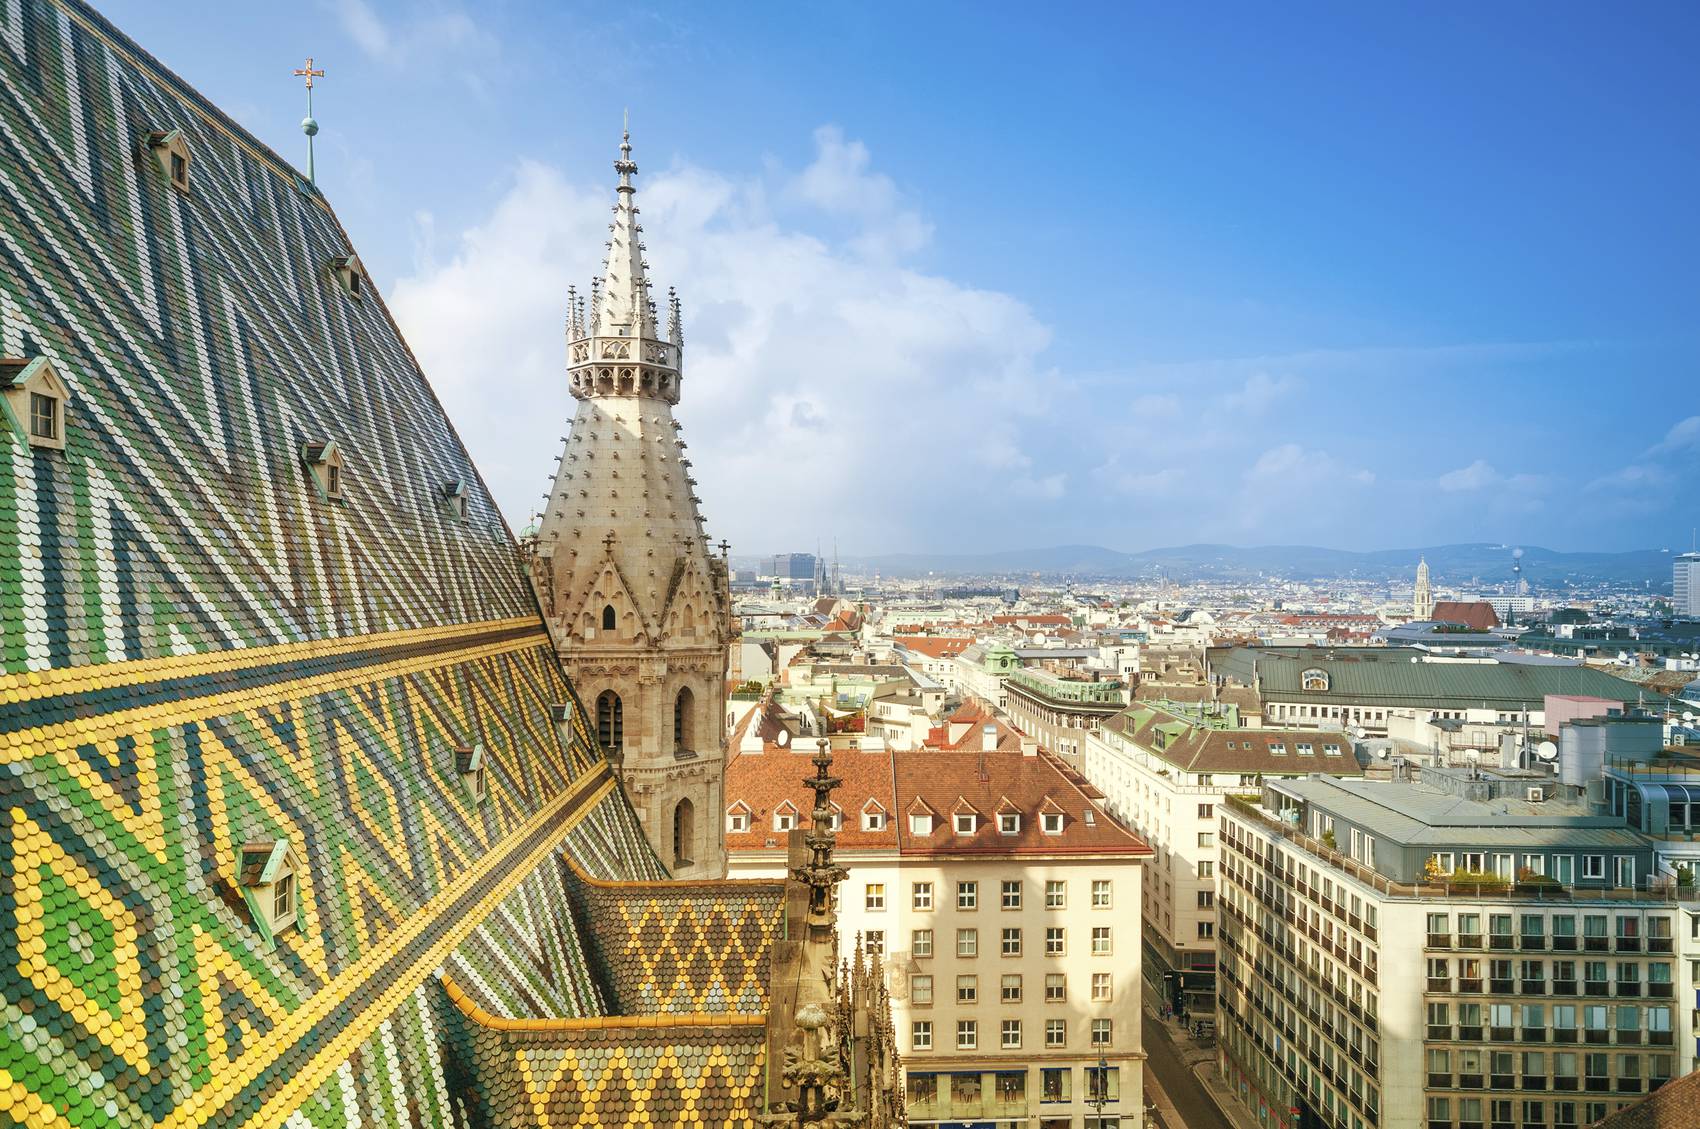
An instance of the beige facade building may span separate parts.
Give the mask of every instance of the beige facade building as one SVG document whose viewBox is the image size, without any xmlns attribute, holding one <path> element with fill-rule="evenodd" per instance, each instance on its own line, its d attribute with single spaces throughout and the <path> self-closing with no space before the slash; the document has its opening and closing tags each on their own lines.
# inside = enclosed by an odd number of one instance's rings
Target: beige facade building
<svg viewBox="0 0 1700 1129">
<path fill-rule="evenodd" d="M 725 869 L 717 815 L 722 809 L 724 689 L 730 638 L 730 605 L 725 560 L 711 555 L 673 407 L 680 399 L 683 342 L 678 301 L 669 297 L 665 335 L 659 327 L 646 273 L 628 136 L 615 165 L 619 181 L 604 276 L 593 281 L 588 302 L 568 292 L 568 382 L 578 406 L 532 548 L 532 578 L 561 656 L 603 745 L 612 752 L 623 784 L 659 857 L 680 877 L 719 876 Z"/>
<path fill-rule="evenodd" d="M 1141 869 L 1150 849 L 1106 815 L 1066 767 L 984 713 L 969 708 L 948 720 L 925 748 L 911 751 L 851 749 L 849 736 L 835 737 L 834 773 L 845 781 L 835 794 L 836 860 L 849 870 L 838 907 L 842 944 L 879 953 L 884 964 L 905 1071 L 910 1125 L 973 1124 L 1078 1129 L 1139 1124 L 1143 1110 L 1139 924 Z M 736 877 L 776 876 L 785 864 L 785 838 L 807 803 L 802 781 L 817 740 L 770 706 L 747 721 L 762 738 L 759 753 L 744 739 L 728 766 L 726 826 L 730 873 Z"/>
<path fill-rule="evenodd" d="M 1681 1073 L 1693 1038 L 1691 1000 L 1677 999 L 1680 913 L 1671 893 L 1645 882 L 1653 843 L 1614 819 L 1530 784 L 1528 775 L 1425 769 L 1423 782 L 1313 779 L 1267 782 L 1256 801 L 1232 797 L 1220 809 L 1218 1046 L 1224 1076 L 1260 1125 L 1276 1129 L 1566 1129 L 1589 1125 Z"/>
<path fill-rule="evenodd" d="M 1104 796 L 1109 811 L 1147 841 L 1156 852 L 1144 880 L 1142 906 L 1148 975 L 1163 982 L 1168 1001 L 1200 1014 L 1213 1010 L 1217 948 L 1217 809 L 1226 795 L 1254 790 L 1265 780 L 1320 772 L 1358 777 L 1362 771 L 1347 735 L 1337 732 L 1296 733 L 1239 727 L 1237 710 L 1221 707 L 1172 704 L 1169 710 L 1141 702 L 1114 716 L 1086 737 L 1083 773 Z"/>
</svg>

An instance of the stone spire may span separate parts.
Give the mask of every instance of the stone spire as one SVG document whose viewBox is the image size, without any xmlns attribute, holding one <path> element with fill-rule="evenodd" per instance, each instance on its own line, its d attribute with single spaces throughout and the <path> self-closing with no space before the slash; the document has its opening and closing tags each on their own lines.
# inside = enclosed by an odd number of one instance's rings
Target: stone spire
<svg viewBox="0 0 1700 1129">
<path fill-rule="evenodd" d="M 1424 621 L 1432 618 L 1434 605 L 1430 580 L 1430 571 L 1425 558 L 1420 558 L 1416 576 L 1413 600 L 1413 620 Z"/>
<path fill-rule="evenodd" d="M 570 294 L 568 320 L 570 389 L 578 399 L 608 396 L 655 398 L 678 403 L 682 341 L 682 317 L 676 296 L 669 290 L 667 337 L 658 331 L 656 306 L 651 297 L 633 178 L 637 172 L 628 131 L 623 134 L 619 159 L 613 163 L 619 180 L 602 276 L 592 280 L 589 318 L 574 316 L 576 296 Z"/>
<path fill-rule="evenodd" d="M 619 159 L 613 163 L 619 178 L 614 214 L 603 272 L 604 283 L 595 320 L 603 333 L 615 336 L 657 338 L 655 323 L 651 314 L 647 274 L 635 197 L 636 189 L 632 181 L 639 168 L 631 158 L 632 148 L 629 130 L 623 133 Z"/>
</svg>

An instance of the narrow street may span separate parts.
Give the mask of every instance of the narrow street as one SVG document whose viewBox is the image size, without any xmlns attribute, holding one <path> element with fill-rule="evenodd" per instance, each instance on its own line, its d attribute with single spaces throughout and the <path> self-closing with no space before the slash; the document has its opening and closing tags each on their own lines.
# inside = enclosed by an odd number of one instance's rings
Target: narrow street
<svg viewBox="0 0 1700 1129">
<path fill-rule="evenodd" d="M 1177 1028 L 1154 1017 L 1147 1010 L 1143 1012 L 1143 1043 L 1148 1056 L 1147 1064 L 1167 1098 L 1170 1108 L 1166 1108 L 1160 1102 L 1158 1115 L 1164 1129 L 1235 1129 L 1213 1102 L 1171 1041 L 1171 1037 L 1184 1039 Z M 1154 1095 L 1147 1095 L 1147 1101 L 1154 1101 Z"/>
</svg>

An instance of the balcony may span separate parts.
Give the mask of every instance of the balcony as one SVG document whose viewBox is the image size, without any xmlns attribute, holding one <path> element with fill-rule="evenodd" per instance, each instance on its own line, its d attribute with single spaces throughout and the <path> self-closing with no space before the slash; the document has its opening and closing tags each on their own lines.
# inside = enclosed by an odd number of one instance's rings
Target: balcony
<svg viewBox="0 0 1700 1129">
<path fill-rule="evenodd" d="M 1617 997 L 1638 997 L 1642 994 L 1640 981 L 1621 981 L 1617 981 Z"/>
<path fill-rule="evenodd" d="M 1523 995 L 1544 995 L 1546 991 L 1546 981 L 1525 979 L 1520 982 L 1520 990 Z"/>
<path fill-rule="evenodd" d="M 1544 935 L 1537 935 L 1523 934 L 1520 940 L 1520 948 L 1525 951 L 1540 951 L 1546 949 L 1546 939 Z"/>
<path fill-rule="evenodd" d="M 1584 994 L 1588 996 L 1603 997 L 1609 995 L 1610 983 L 1605 981 L 1589 981 L 1584 983 Z"/>
<path fill-rule="evenodd" d="M 1652 953 L 1671 953 L 1673 949 L 1673 939 L 1668 937 L 1654 937 L 1647 940 L 1647 952 Z"/>
<path fill-rule="evenodd" d="M 1568 995 L 1573 996 L 1577 994 L 1577 982 L 1573 980 L 1554 980 L 1552 983 L 1552 992 L 1556 995 Z"/>
<path fill-rule="evenodd" d="M 1674 1034 L 1670 1031 L 1653 1031 L 1648 1033 L 1648 1041 L 1651 1045 L 1662 1046 L 1670 1046 L 1674 1044 Z"/>
<path fill-rule="evenodd" d="M 1491 1039 L 1496 1042 L 1512 1042 L 1515 1036 L 1513 1027 L 1500 1027 L 1494 1026 L 1489 1028 Z"/>
<path fill-rule="evenodd" d="M 1460 1073 L 1458 1077 L 1458 1086 L 1462 1089 L 1482 1089 L 1485 1075 L 1478 1073 L 1472 1074 Z"/>
<path fill-rule="evenodd" d="M 1641 937 L 1631 937 L 1619 936 L 1616 940 L 1617 951 L 1621 953 L 1628 952 L 1640 952 L 1642 948 Z"/>
<path fill-rule="evenodd" d="M 1610 1043 L 1610 1032 L 1603 1029 L 1590 1029 L 1585 1032 L 1585 1042 L 1589 1044 L 1598 1045 Z"/>
<path fill-rule="evenodd" d="M 1606 952 L 1609 948 L 1609 939 L 1603 936 L 1584 937 L 1584 950 L 1592 952 Z"/>
<path fill-rule="evenodd" d="M 1584 1087 L 1587 1092 L 1608 1092 L 1611 1088 L 1611 1084 L 1609 1078 L 1602 1078 L 1590 1077 L 1585 1079 Z"/>
<path fill-rule="evenodd" d="M 1556 935 L 1552 938 L 1551 947 L 1553 951 L 1576 951 L 1576 937 L 1572 935 Z"/>
<path fill-rule="evenodd" d="M 1431 1073 L 1427 1073 L 1427 1087 L 1432 1088 L 1444 1089 L 1453 1087 L 1453 1075 L 1449 1073 Z"/>
<path fill-rule="evenodd" d="M 1522 1088 L 1526 1090 L 1541 1091 L 1547 1089 L 1547 1078 L 1541 1075 L 1524 1075 L 1522 1082 Z"/>
<path fill-rule="evenodd" d="M 1458 936 L 1458 947 L 1468 949 L 1479 949 L 1482 945 L 1482 935 L 1478 933 L 1460 933 Z"/>
<path fill-rule="evenodd" d="M 1490 949 L 1509 950 L 1514 947 L 1514 940 L 1511 934 L 1495 934 L 1490 936 Z"/>
<path fill-rule="evenodd" d="M 1458 983 L 1458 992 L 1463 993 L 1480 993 L 1482 990 L 1483 980 L 1479 978 L 1459 978 Z"/>
<path fill-rule="evenodd" d="M 1647 995 L 1652 998 L 1672 998 L 1674 994 L 1674 985 L 1669 982 L 1650 982 L 1647 987 Z"/>
<path fill-rule="evenodd" d="M 1616 1041 L 1618 1045 L 1639 1045 L 1642 1041 L 1642 1033 L 1638 1030 L 1631 1030 L 1619 1029 L 1617 1033 L 1617 1037 Z"/>
<path fill-rule="evenodd" d="M 1573 1076 L 1559 1076 L 1552 1079 L 1554 1091 L 1568 1091 L 1572 1092 L 1578 1090 L 1578 1079 Z"/>
<path fill-rule="evenodd" d="M 1521 1034 L 1521 1040 L 1526 1043 L 1543 1043 L 1547 1041 L 1547 1030 L 1543 1028 L 1523 1028 Z"/>
<path fill-rule="evenodd" d="M 1484 1027 L 1475 1025 L 1458 1025 L 1458 1040 L 1466 1042 L 1480 1042 L 1483 1038 Z"/>
<path fill-rule="evenodd" d="M 1508 978 L 1501 979 L 1495 978 L 1489 980 L 1489 992 L 1496 994 L 1512 994 L 1515 989 L 1513 980 Z"/>
<path fill-rule="evenodd" d="M 1552 1042 L 1560 1044 L 1573 1044 L 1577 1042 L 1577 1030 L 1573 1028 L 1553 1028 L 1552 1033 Z"/>
<path fill-rule="evenodd" d="M 1430 1040 L 1452 1041 L 1453 1037 L 1453 1027 L 1449 1025 L 1431 1025 L 1426 1025 L 1426 1037 Z"/>
<path fill-rule="evenodd" d="M 1490 1088 L 1495 1089 L 1515 1089 L 1517 1085 L 1515 1076 L 1508 1074 L 1491 1074 L 1490 1079 Z"/>
</svg>

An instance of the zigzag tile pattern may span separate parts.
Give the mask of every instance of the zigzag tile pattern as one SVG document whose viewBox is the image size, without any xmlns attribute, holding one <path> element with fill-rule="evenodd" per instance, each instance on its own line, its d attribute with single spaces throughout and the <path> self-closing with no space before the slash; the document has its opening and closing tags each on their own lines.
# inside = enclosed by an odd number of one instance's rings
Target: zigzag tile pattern
<svg viewBox="0 0 1700 1129">
<path fill-rule="evenodd" d="M 656 1032 L 612 1049 L 589 1037 L 571 1070 L 508 1050 L 491 1059 L 436 977 L 444 969 L 473 983 L 491 1015 L 595 1016 L 622 1005 L 745 1008 L 766 999 L 759 975 L 779 904 L 764 892 L 672 889 L 615 908 L 628 948 L 653 928 L 656 957 L 641 971 L 611 965 L 583 933 L 593 912 L 578 883 L 664 879 L 566 684 L 505 526 L 375 290 L 344 291 L 329 265 L 352 248 L 325 201 L 288 166 L 78 0 L 0 0 L 0 357 L 46 357 L 69 387 L 64 450 L 38 448 L 0 412 L 0 1126 L 474 1126 L 547 1092 L 543 1108 L 648 1116 L 685 1091 L 715 1095 L 705 1109 L 730 1110 L 747 1092 L 752 1040 Z M 288 840 L 298 878 L 294 928 L 262 929 L 238 874 L 238 845 Z M 304 444 L 333 439 L 345 457 L 346 500 L 327 501 L 299 456 Z M 176 190 L 139 137 L 180 129 L 192 155 L 188 192 Z M 667 961 L 695 976 L 705 959 L 681 920 L 712 930 L 733 955 L 707 969 L 714 993 L 695 992 Z M 456 770 L 455 746 L 482 745 L 490 784 L 481 803 Z M 651 1053 L 666 1079 L 659 1091 L 596 1064 Z M 450 482 L 465 485 L 464 516 L 443 497 Z"/>
</svg>

